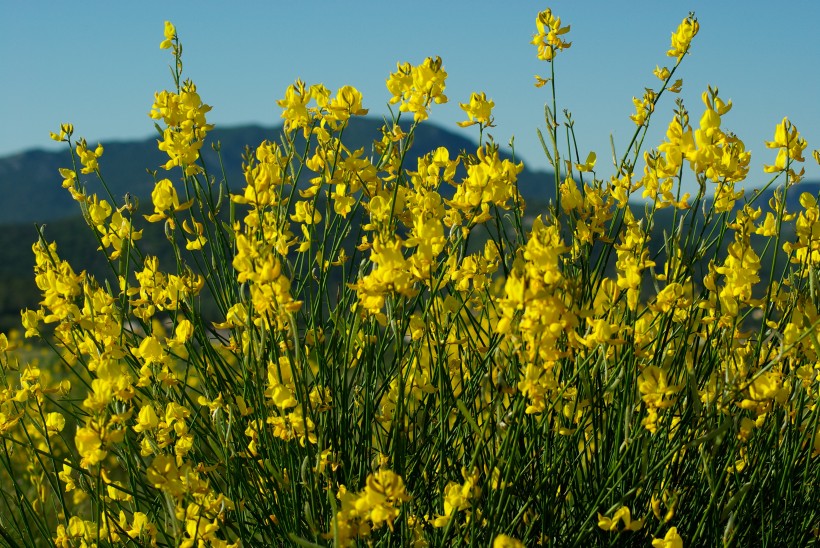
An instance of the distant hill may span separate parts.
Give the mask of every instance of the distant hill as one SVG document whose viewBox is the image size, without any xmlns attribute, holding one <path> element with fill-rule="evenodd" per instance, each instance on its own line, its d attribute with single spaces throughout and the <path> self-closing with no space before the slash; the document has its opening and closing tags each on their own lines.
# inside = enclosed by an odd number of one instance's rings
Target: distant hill
<svg viewBox="0 0 820 548">
<path fill-rule="evenodd" d="M 40 296 L 33 280 L 33 256 L 31 247 L 38 237 L 34 225 L 45 223 L 45 237 L 58 243 L 60 256 L 69 260 L 78 271 L 86 269 L 100 277 L 106 274 L 105 265 L 95 243 L 79 213 L 78 205 L 61 185 L 60 168 L 72 168 L 68 147 L 61 151 L 51 152 L 35 150 L 0 158 L 0 192 L 4 198 L 0 205 L 0 331 L 19 325 L 19 310 L 37 306 Z M 158 150 L 156 137 L 140 140 L 102 142 L 105 151 L 100 161 L 102 174 L 113 195 L 120 200 L 127 192 L 140 198 L 141 213 L 150 213 L 150 194 L 154 186 L 147 169 L 157 170 L 159 178 L 165 175 L 161 166 L 167 159 L 165 153 Z M 229 184 L 236 192 L 245 185 L 241 170 L 241 158 L 247 146 L 254 148 L 264 140 L 279 141 L 282 125 L 271 127 L 248 125 L 234 128 L 218 128 L 210 133 L 202 155 L 211 170 L 218 170 L 218 159 L 209 144 L 219 142 Z M 425 123 L 417 127 L 412 151 L 406 167 L 415 168 L 415 158 L 443 145 L 455 155 L 464 150 L 474 154 L 477 143 L 433 124 Z M 525 170 L 519 176 L 519 188 L 529 204 L 545 204 L 553 194 L 553 174 Z M 364 148 L 368 154 L 383 122 L 374 118 L 352 119 L 344 135 L 344 142 L 351 149 Z M 140 247 L 147 252 L 160 255 L 167 251 L 161 226 L 143 223 L 144 235 Z M 79 175 L 90 193 L 105 194 L 101 184 L 94 175 Z M 172 171 L 169 179 L 178 178 L 178 171 Z M 95 146 L 97 142 L 92 140 L 88 145 Z"/>
<path fill-rule="evenodd" d="M 85 269 L 101 277 L 105 275 L 105 265 L 74 201 L 62 186 L 58 168 L 71 166 L 69 152 L 65 150 L 56 152 L 34 150 L 0 158 L 0 192 L 4 198 L 0 205 L 0 331 L 19 325 L 19 310 L 36 307 L 40 297 L 33 279 L 33 257 L 30 246 L 38 239 L 33 225 L 47 223 L 45 234 L 47 239 L 57 241 L 61 257 L 69 260 L 77 270 Z M 157 170 L 160 177 L 166 172 L 160 167 L 168 158 L 158 148 L 155 137 L 136 141 L 104 142 L 105 152 L 100 162 L 103 175 L 114 196 L 120 199 L 128 192 L 140 198 L 141 213 L 150 213 L 150 194 L 154 186 L 147 169 Z M 281 126 L 268 127 L 248 125 L 234 128 L 217 128 L 209 134 L 209 143 L 220 143 L 229 185 L 236 192 L 245 185 L 241 170 L 241 159 L 247 145 L 253 148 L 264 140 L 279 141 Z M 455 155 L 462 151 L 474 153 L 477 143 L 433 124 L 425 123 L 417 127 L 413 149 L 405 167 L 415 169 L 415 158 L 443 145 Z M 528 218 L 540 212 L 554 195 L 553 173 L 532 170 L 526 168 L 519 176 L 519 188 L 528 205 Z M 354 119 L 345 132 L 344 142 L 351 149 L 364 148 L 369 155 L 383 121 L 371 118 Z M 145 232 L 140 247 L 146 252 L 159 255 L 161 264 L 171 263 L 173 259 L 162 255 L 167 252 L 161 225 L 142 223 Z M 665 209 L 657 212 L 650 246 L 655 253 L 661 244 L 664 231 L 672 232 L 672 210 Z M 791 211 L 799 210 L 798 196 L 804 191 L 816 195 L 820 192 L 820 182 L 805 181 L 790 190 L 786 207 Z M 104 196 L 104 190 L 95 175 L 81 176 L 89 191 Z M 216 171 L 218 164 L 214 151 L 207 144 L 202 150 L 207 165 Z M 756 204 L 765 209 L 774 192 L 774 187 L 766 190 Z M 636 202 L 631 205 L 636 215 L 641 215 L 642 206 Z M 169 178 L 178 178 L 175 170 Z M 753 192 L 747 189 L 747 199 Z"/>
<path fill-rule="evenodd" d="M 67 147 L 64 151 L 51 152 L 32 150 L 0 159 L 0 191 L 4 198 L 0 203 L 0 225 L 51 221 L 76 216 L 78 212 L 77 205 L 62 186 L 58 168 L 72 167 Z M 158 150 L 155 137 L 137 141 L 103 142 L 105 151 L 100 161 L 102 173 L 113 195 L 120 199 L 128 192 L 142 199 L 148 198 L 153 187 L 152 179 L 146 169 L 157 169 L 160 177 L 164 171 L 160 166 L 168 159 L 165 153 Z M 216 157 L 209 144 L 220 142 L 229 183 L 233 189 L 244 185 L 241 170 L 241 158 L 246 146 L 255 147 L 264 140 L 278 141 L 282 126 L 268 127 L 249 125 L 232 128 L 218 128 L 211 132 L 203 149 L 203 156 L 207 165 L 218 168 Z M 476 143 L 433 124 L 421 124 L 416 130 L 412 159 L 444 145 L 454 154 L 462 150 L 475 153 Z M 344 142 L 351 149 L 364 148 L 368 154 L 383 122 L 373 118 L 353 119 L 345 131 Z M 520 189 L 525 198 L 546 202 L 552 194 L 551 173 L 526 170 L 520 176 Z M 103 188 L 92 174 L 81 177 L 90 191 L 103 195 Z M 412 160 L 407 167 L 414 168 L 416 163 Z M 90 141 L 89 145 L 96 145 L 96 141 Z"/>
</svg>

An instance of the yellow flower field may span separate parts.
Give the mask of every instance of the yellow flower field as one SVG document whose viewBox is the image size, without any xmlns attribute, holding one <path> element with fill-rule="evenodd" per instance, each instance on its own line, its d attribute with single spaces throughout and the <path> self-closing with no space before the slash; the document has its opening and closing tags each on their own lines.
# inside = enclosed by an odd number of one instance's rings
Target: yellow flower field
<svg viewBox="0 0 820 548">
<path fill-rule="evenodd" d="M 155 171 L 150 205 L 111 195 L 105 182 L 105 148 L 77 138 L 67 122 L 51 137 L 67 145 L 73 163 L 54 175 L 74 198 L 110 267 L 106 279 L 94 279 L 81 264 L 69 264 L 43 235 L 33 246 L 40 308 L 21 311 L 24 336 L 51 348 L 42 356 L 19 337 L 0 335 L 0 544 L 10 546 L 493 546 L 801 546 L 820 543 L 820 380 L 820 207 L 818 197 L 802 190 L 804 153 L 820 161 L 788 118 L 772 129 L 771 164 L 754 165 L 744 142 L 730 130 L 734 105 L 713 86 L 703 91 L 701 105 L 675 101 L 700 23 L 691 13 L 672 33 L 666 66 L 654 68 L 657 84 L 636 97 L 632 143 L 608 164 L 577 142 L 570 116 L 556 103 L 557 63 L 575 38 L 568 23 L 548 9 L 536 15 L 532 42 L 545 70 L 535 80 L 547 100 L 541 136 L 546 162 L 554 173 L 544 192 L 554 197 L 544 211 L 526 207 L 516 183 L 523 166 L 489 137 L 495 103 L 480 90 L 459 99 L 466 127 L 476 126 L 477 149 L 463 152 L 440 148 L 420 157 L 412 152 L 414 130 L 447 101 L 445 62 L 435 57 L 385 70 L 392 115 L 368 149 L 351 150 L 344 143 L 349 120 L 369 113 L 358 89 L 295 81 L 278 102 L 285 128 L 280 138 L 251 144 L 243 160 L 244 181 L 228 180 L 222 168 L 202 160 L 202 147 L 220 147 L 209 139 L 207 92 L 184 77 L 180 38 L 168 21 L 160 47 L 171 53 L 171 89 L 156 93 L 150 113 L 168 161 Z M 175 260 L 164 264 L 141 249 L 142 230 L 154 222 L 162 225 Z M 750 173 L 765 173 L 776 192 L 767 204 L 743 185 Z M 643 142 L 656 117 L 669 126 L 663 143 Z M 215 303 L 218 319 L 202 314 L 204 302 Z M 787 197 L 799 196 L 800 209 L 789 211 Z M 698 187 L 694 195 L 681 191 L 685 181 Z"/>
</svg>

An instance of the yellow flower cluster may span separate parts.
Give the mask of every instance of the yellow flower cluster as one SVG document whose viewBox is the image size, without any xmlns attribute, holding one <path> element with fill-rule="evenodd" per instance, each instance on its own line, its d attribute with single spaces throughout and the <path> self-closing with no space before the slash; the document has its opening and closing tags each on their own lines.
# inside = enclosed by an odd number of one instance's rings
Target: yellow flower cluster
<svg viewBox="0 0 820 548">
<path fill-rule="evenodd" d="M 639 531 L 643 526 L 644 519 L 632 520 L 630 508 L 626 506 L 622 506 L 613 514 L 611 518 L 598 514 L 598 527 L 605 531 L 614 532 L 619 530 L 619 523 L 623 524 L 623 531 Z"/>
<path fill-rule="evenodd" d="M 470 102 L 466 104 L 462 103 L 459 104 L 460 108 L 468 115 L 468 120 L 457 124 L 461 127 L 468 127 L 472 125 L 478 124 L 483 128 L 493 126 L 493 120 L 491 113 L 495 105 L 494 101 L 486 99 L 486 93 L 482 92 L 480 94 L 476 93 L 471 93 Z"/>
<path fill-rule="evenodd" d="M 764 171 L 768 173 L 773 173 L 787 170 L 790 182 L 795 183 L 800 181 L 804 173 L 802 168 L 800 173 L 795 173 L 791 167 L 794 162 L 804 162 L 803 153 L 807 145 L 806 141 L 800 136 L 795 126 L 785 117 L 780 124 L 776 127 L 775 135 L 773 141 L 765 143 L 767 148 L 778 149 L 778 153 L 774 165 L 768 166 L 764 166 Z"/>
<path fill-rule="evenodd" d="M 75 269 L 42 234 L 33 248 L 40 304 L 20 315 L 26 336 L 46 339 L 59 353 L 46 365 L 14 335 L 0 335 L 0 470 L 22 508 L 14 523 L 42 522 L 26 531 L 1 524 L 17 544 L 218 546 L 399 544 L 417 547 L 469 543 L 498 547 L 625 542 L 674 547 L 691 544 L 810 543 L 818 534 L 798 528 L 818 516 L 810 503 L 820 467 L 820 319 L 816 283 L 820 265 L 820 207 L 817 196 L 802 191 L 798 208 L 788 194 L 801 179 L 806 142 L 787 118 L 775 128 L 776 160 L 763 169 L 786 181 L 765 205 L 738 187 L 749 174 L 750 154 L 742 140 L 721 126 L 732 105 L 710 86 L 703 95 L 704 112 L 694 127 L 681 99 L 659 147 L 641 152 L 648 125 L 666 91 L 679 92 L 683 81 L 671 81 L 700 27 L 691 14 L 671 37 L 674 66 L 654 69 L 663 86 L 636 100 L 634 138 L 612 173 L 601 176 L 596 153 L 579 152 L 570 115 L 562 127 L 548 107 L 554 200 L 528 214 L 517 187 L 523 168 L 482 132 L 493 125 L 494 102 L 476 92 L 461 106 L 468 118 L 461 126 L 479 125 L 479 146 L 456 155 L 442 146 L 408 162 L 416 131 L 434 103 L 444 103 L 446 74 L 439 58 L 399 65 L 386 84 L 400 113 L 384 123 L 371 148 L 350 149 L 343 138 L 353 117 L 366 114 L 361 93 L 347 85 L 335 92 L 297 80 L 279 102 L 285 127 L 279 143 L 264 140 L 242 157 L 242 188 L 206 177 L 202 148 L 212 126 L 193 82 L 181 80 L 181 48 L 174 25 L 166 23 L 161 48 L 173 50 L 176 92 L 157 92 L 150 116 L 166 124 L 158 147 L 168 153 L 168 178 L 155 179 L 147 216 L 134 215 L 137 201 L 87 194 L 83 175 L 101 176 L 102 145 L 92 149 L 66 123 L 52 137 L 67 144 L 74 164 L 59 170 L 63 185 L 77 202 L 110 268 L 104 279 Z M 548 10 L 539 13 L 533 42 L 544 61 L 570 46 L 560 19 Z M 773 491 L 784 501 L 771 535 L 762 540 L 757 500 Z M 149 246 L 138 224 L 164 221 L 167 252 Z M 694 197 L 680 190 L 687 176 L 699 185 Z M 403 112 L 413 113 L 413 123 L 401 124 Z"/>
<path fill-rule="evenodd" d="M 562 27 L 560 18 L 554 16 L 551 10 L 547 9 L 539 13 L 536 19 L 536 24 L 538 32 L 533 37 L 531 43 L 537 46 L 538 50 L 537 55 L 539 59 L 552 62 L 557 52 L 569 48 L 572 42 L 567 42 L 561 37 L 570 31 L 570 26 Z"/>
<path fill-rule="evenodd" d="M 321 84 L 314 85 L 309 88 L 301 80 L 297 80 L 294 84 L 288 87 L 284 98 L 276 103 L 284 109 L 281 116 L 285 121 L 285 130 L 291 132 L 298 128 L 303 129 L 305 136 L 310 134 L 312 124 L 317 123 L 322 130 L 327 125 L 331 130 L 335 131 L 349 120 L 351 116 L 364 116 L 369 110 L 362 108 L 362 96 L 356 89 L 350 86 L 344 86 L 338 90 L 336 97 L 330 98 L 330 90 Z M 317 106 L 309 106 L 312 100 Z"/>
<path fill-rule="evenodd" d="M 456 512 L 465 512 L 469 521 L 471 504 L 470 500 L 479 496 L 481 491 L 477 484 L 479 480 L 477 471 L 469 472 L 465 469 L 461 471 L 464 481 L 461 483 L 449 482 L 445 488 L 443 493 L 444 503 L 443 507 L 444 513 L 438 516 L 432 520 L 432 525 L 438 528 L 448 526 L 454 517 Z"/>
<path fill-rule="evenodd" d="M 422 64 L 414 66 L 409 63 L 398 63 L 396 72 L 391 73 L 386 83 L 388 89 L 392 95 L 391 104 L 399 103 L 399 111 L 413 113 L 415 123 L 428 119 L 431 103 L 441 104 L 449 101 L 443 92 L 446 86 L 447 73 L 443 69 L 441 57 L 435 58 L 426 58 Z"/>
<path fill-rule="evenodd" d="M 163 131 L 162 139 L 159 143 L 159 149 L 167 153 L 169 159 L 163 167 L 168 171 L 176 166 L 183 168 L 186 175 L 193 175 L 201 172 L 201 167 L 196 164 L 204 140 L 208 132 L 213 129 L 213 125 L 207 123 L 205 116 L 212 108 L 203 103 L 193 82 L 185 81 L 178 93 L 163 91 L 156 94 L 152 109 L 149 114 L 151 118 L 163 121 L 166 127 Z"/>
<path fill-rule="evenodd" d="M 390 470 L 382 469 L 368 476 L 364 489 L 356 493 L 351 493 L 342 486 L 339 492 L 341 507 L 334 520 L 334 530 L 335 536 L 340 546 L 354 546 L 356 539 L 368 538 L 372 531 L 386 525 L 392 532 L 393 524 L 400 514 L 400 506 L 410 500 L 401 477 Z"/>
<path fill-rule="evenodd" d="M 688 53 L 692 41 L 699 31 L 699 24 L 695 16 L 691 14 L 683 20 L 676 31 L 672 33 L 670 50 L 668 50 L 667 55 L 680 61 L 682 57 Z"/>
<path fill-rule="evenodd" d="M 467 164 L 467 176 L 462 183 L 457 186 L 455 194 L 452 199 L 451 204 L 460 210 L 475 223 L 480 223 L 488 220 L 490 206 L 494 205 L 509 210 L 509 203 L 520 201 L 515 183 L 517 176 L 523 169 L 523 163 L 516 164 L 508 159 L 501 159 L 497 148 L 488 145 L 476 151 L 476 161 Z"/>
</svg>

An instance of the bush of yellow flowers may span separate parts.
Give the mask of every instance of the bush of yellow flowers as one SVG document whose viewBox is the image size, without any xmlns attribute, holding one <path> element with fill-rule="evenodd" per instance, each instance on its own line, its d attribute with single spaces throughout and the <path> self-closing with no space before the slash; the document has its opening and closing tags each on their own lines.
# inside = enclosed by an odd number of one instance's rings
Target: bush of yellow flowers
<svg viewBox="0 0 820 548">
<path fill-rule="evenodd" d="M 185 78 L 177 29 L 166 22 L 161 47 L 172 53 L 173 89 L 156 93 L 150 114 L 160 133 L 158 144 L 169 160 L 155 172 L 150 206 L 111 195 L 105 182 L 104 146 L 91 146 L 66 123 L 51 137 L 68 145 L 73 163 L 59 172 L 111 268 L 102 280 L 61 259 L 58 248 L 41 234 L 33 248 L 40 307 L 21 312 L 25 336 L 51 345 L 50 362 L 21 349 L 21 338 L 0 335 L 0 542 L 9 546 L 450 546 L 623 546 L 808 545 L 820 536 L 820 431 L 818 425 L 820 210 L 817 197 L 799 190 L 806 143 L 791 120 L 783 119 L 766 145 L 777 154 L 763 169 L 780 188 L 766 205 L 740 187 L 750 171 L 750 153 L 724 122 L 733 105 L 710 86 L 703 94 L 697 123 L 678 99 L 663 142 L 644 150 L 644 137 L 663 97 L 681 90 L 679 70 L 700 27 L 691 13 L 672 34 L 668 66 L 654 70 L 659 85 L 635 99 L 634 138 L 608 177 L 601 174 L 594 155 L 579 152 L 570 120 L 558 119 L 554 59 L 569 47 L 569 27 L 548 9 L 538 14 L 532 41 L 550 73 L 535 79 L 550 94 L 541 140 L 554 176 L 554 199 L 545 211 L 527 211 L 515 183 L 523 165 L 503 156 L 483 131 L 493 125 L 493 102 L 479 91 L 464 99 L 465 126 L 478 125 L 479 147 L 457 155 L 443 147 L 411 160 L 413 133 L 446 98 L 446 70 L 440 58 L 399 64 L 386 80 L 395 109 L 368 151 L 347 149 L 343 136 L 351 118 L 368 113 L 359 90 L 295 82 L 278 102 L 285 123 L 280 138 L 255 144 L 243 159 L 244 181 L 231 180 L 200 156 L 213 126 L 197 85 Z M 175 260 L 163 264 L 140 248 L 142 230 L 160 222 Z M 651 248 L 656 211 L 671 211 L 676 229 Z M 221 317 L 205 319 L 203 301 L 214 301 Z M 682 181 L 697 181 L 697 195 L 681 193 Z M 796 193 L 802 209 L 787 211 L 787 195 Z M 765 267 L 769 286 L 759 284 Z"/>
</svg>

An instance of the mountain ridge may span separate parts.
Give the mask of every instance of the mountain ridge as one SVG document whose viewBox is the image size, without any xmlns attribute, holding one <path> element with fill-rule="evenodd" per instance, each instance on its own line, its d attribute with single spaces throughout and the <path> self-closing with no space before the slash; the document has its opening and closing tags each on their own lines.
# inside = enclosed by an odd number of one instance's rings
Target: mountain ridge
<svg viewBox="0 0 820 548">
<path fill-rule="evenodd" d="M 76 216 L 79 212 L 69 193 L 61 187 L 59 168 L 72 168 L 68 148 L 62 151 L 50 151 L 43 149 L 32 149 L 0 158 L 0 190 L 5 198 L 0 204 L 0 225 L 34 222 L 46 222 Z M 162 166 L 167 160 L 165 153 L 158 150 L 156 138 L 103 142 L 104 153 L 100 160 L 101 171 L 114 197 L 120 200 L 127 192 L 143 200 L 150 198 L 153 181 L 147 170 L 156 168 L 158 177 L 165 177 Z M 277 141 L 282 131 L 282 125 L 270 126 L 248 124 L 240 126 L 217 128 L 211 132 L 202 150 L 203 160 L 214 169 L 220 164 L 210 145 L 220 142 L 222 156 L 231 188 L 237 190 L 244 185 L 241 169 L 241 159 L 246 146 L 254 147 L 266 140 Z M 476 142 L 434 124 L 422 124 L 417 127 L 414 141 L 413 156 L 419 156 L 445 145 L 454 155 L 463 150 L 474 153 L 477 146 Z M 352 150 L 364 147 L 367 154 L 382 122 L 375 118 L 352 119 L 344 135 L 344 143 Z M 530 171 L 526 166 L 519 180 L 520 189 L 525 199 L 539 198 L 545 202 L 551 197 L 553 185 L 549 184 L 553 176 L 549 171 Z M 87 185 L 87 192 L 105 196 L 105 192 L 95 175 L 80 175 L 80 181 Z M 499 154 L 506 158 L 513 158 L 502 146 Z M 416 165 L 408 165 L 412 170 Z"/>
<path fill-rule="evenodd" d="M 76 204 L 66 190 L 61 187 L 59 168 L 72 168 L 68 149 L 54 151 L 36 148 L 0 157 L 0 190 L 4 199 L 0 201 L 0 225 L 52 221 L 72 218 L 80 214 Z M 119 139 L 102 142 L 105 151 L 100 161 L 101 170 L 114 197 L 120 200 L 127 192 L 137 197 L 144 203 L 150 198 L 154 180 L 146 170 L 155 169 L 158 177 L 164 177 L 165 171 L 161 166 L 167 161 L 167 156 L 157 148 L 157 138 L 147 137 L 140 139 Z M 241 158 L 246 146 L 254 147 L 265 140 L 278 141 L 283 125 L 244 124 L 214 128 L 202 152 L 207 165 L 218 166 L 217 159 L 210 145 L 217 142 L 221 144 L 222 155 L 231 188 L 237 190 L 244 185 L 241 169 Z M 454 155 L 463 150 L 473 154 L 479 144 L 475 141 L 433 123 L 424 123 L 417 126 L 412 156 L 420 156 L 443 145 Z M 554 196 L 554 174 L 547 170 L 531 169 L 527 163 L 519 176 L 519 190 L 528 204 L 543 206 Z M 353 118 L 344 135 L 344 142 L 351 150 L 364 147 L 366 155 L 371 150 L 373 139 L 378 136 L 383 120 L 373 117 Z M 792 210 L 797 209 L 799 195 L 806 191 L 816 195 L 820 190 L 820 181 L 803 181 L 789 195 L 787 206 Z M 89 192 L 105 197 L 105 191 L 94 175 L 81 175 L 80 180 L 86 184 Z M 759 203 L 765 204 L 773 194 L 774 188 L 769 187 Z M 499 152 L 503 158 L 513 158 L 506 146 L 501 146 Z M 750 196 L 756 189 L 748 187 L 746 195 Z M 406 167 L 414 169 L 412 158 Z"/>
<path fill-rule="evenodd" d="M 34 307 L 41 297 L 34 283 L 32 269 L 34 262 L 31 246 L 38 239 L 34 224 L 48 224 L 43 229 L 45 237 L 58 243 L 60 256 L 68 260 L 78 271 L 84 269 L 99 275 L 105 274 L 104 262 L 75 202 L 62 186 L 58 168 L 72 166 L 67 146 L 62 152 L 33 149 L 0 158 L 0 190 L 5 199 L 0 202 L 0 300 L 0 331 L 19 326 L 19 310 Z M 178 178 L 178 170 L 167 172 L 161 167 L 167 160 L 166 154 L 158 150 L 155 138 L 114 140 L 103 144 L 105 151 L 100 161 L 101 169 L 114 197 L 121 201 L 126 192 L 137 196 L 141 204 L 137 217 L 150 212 L 153 178 L 145 169 L 156 169 L 158 177 Z M 220 142 L 231 192 L 238 192 L 245 185 L 241 169 L 241 158 L 246 146 L 254 147 L 264 140 L 278 140 L 282 126 L 245 125 L 212 130 L 210 142 Z M 444 145 L 453 157 L 463 150 L 473 154 L 477 146 L 476 142 L 434 124 L 421 124 L 417 129 L 411 157 L 417 157 Z M 530 170 L 526 166 L 519 176 L 519 189 L 527 204 L 527 217 L 543 211 L 554 194 L 554 173 Z M 365 147 L 368 152 L 382 122 L 375 118 L 355 119 L 342 138 L 350 150 Z M 139 227 L 146 231 L 140 246 L 149 254 L 162 254 L 164 238 L 161 226 L 142 222 Z M 665 230 L 674 231 L 671 209 L 657 211 L 651 244 L 657 247 Z M 792 188 L 788 195 L 787 210 L 799 211 L 799 196 L 803 191 L 818 195 L 820 183 L 805 181 Z M 95 175 L 81 175 L 79 179 L 87 185 L 87 192 L 107 196 Z M 216 167 L 217 159 L 210 145 L 202 147 L 206 165 Z M 770 186 L 755 204 L 765 209 L 775 191 Z M 630 207 L 639 216 L 643 202 L 633 201 Z M 512 157 L 502 146 L 499 153 L 506 158 Z M 415 169 L 415 161 L 410 159 L 405 167 Z M 711 196 L 704 199 L 707 209 L 712 200 Z M 753 196 L 754 188 L 746 192 L 746 198 Z M 744 200 L 740 200 L 735 207 L 742 207 Z M 441 192 L 453 191 L 451 186 Z"/>
</svg>

